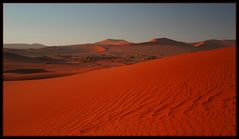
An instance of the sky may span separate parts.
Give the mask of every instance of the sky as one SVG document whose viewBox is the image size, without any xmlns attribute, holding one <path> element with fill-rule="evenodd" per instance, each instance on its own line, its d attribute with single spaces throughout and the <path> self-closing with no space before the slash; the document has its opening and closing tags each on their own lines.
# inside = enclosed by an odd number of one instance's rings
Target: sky
<svg viewBox="0 0 239 139">
<path fill-rule="evenodd" d="M 112 39 L 123 39 L 132 42 L 143 42 L 148 41 L 154 38 L 162 38 L 164 37 L 180 41 L 191 42 L 196 42 L 211 39 L 236 39 L 236 5 L 233 3 L 219 3 L 215 4 L 211 3 L 204 4 L 196 3 L 192 4 L 182 3 L 167 4 L 163 3 L 155 4 L 134 4 L 130 3 L 112 4 L 107 3 L 89 4 L 84 3 L 70 4 L 52 4 L 48 3 L 34 4 L 20 3 L 22 4 L 5 3 L 3 7 L 3 38 L 4 44 L 9 43 L 40 43 L 46 45 L 60 45 L 77 44 L 92 43 L 111 38 Z"/>
</svg>

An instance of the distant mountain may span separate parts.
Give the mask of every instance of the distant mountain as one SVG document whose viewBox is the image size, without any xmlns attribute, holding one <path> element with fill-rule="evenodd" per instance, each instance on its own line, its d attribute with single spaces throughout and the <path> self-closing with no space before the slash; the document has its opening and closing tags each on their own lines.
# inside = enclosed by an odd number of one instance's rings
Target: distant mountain
<svg viewBox="0 0 239 139">
<path fill-rule="evenodd" d="M 142 42 L 133 44 L 133 45 L 138 46 L 154 46 L 161 47 L 165 47 L 169 48 L 169 47 L 173 46 L 182 47 L 195 49 L 191 47 L 195 47 L 193 45 L 185 42 L 182 42 L 166 38 L 155 38 L 153 39 L 152 39 L 146 42 Z"/>
<path fill-rule="evenodd" d="M 14 43 L 16 44 L 3 44 L 4 49 L 5 48 L 18 49 L 37 49 L 45 47 L 48 47 L 45 45 L 36 43 L 32 44 L 18 43 Z"/>
<path fill-rule="evenodd" d="M 125 40 L 115 39 L 107 39 L 99 42 L 94 43 L 96 44 L 101 45 L 127 45 L 132 44 L 132 43 Z"/>
</svg>

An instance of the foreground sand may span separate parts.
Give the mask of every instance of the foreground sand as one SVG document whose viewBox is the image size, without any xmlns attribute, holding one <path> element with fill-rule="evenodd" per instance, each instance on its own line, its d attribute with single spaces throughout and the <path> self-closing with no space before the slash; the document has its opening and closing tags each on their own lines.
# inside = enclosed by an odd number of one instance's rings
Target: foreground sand
<svg viewBox="0 0 239 139">
<path fill-rule="evenodd" d="M 4 115 L 4 135 L 165 135 L 236 135 L 236 110 L 235 103 L 236 99 L 235 80 L 235 47 L 215 50 L 185 54 L 137 64 L 133 65 L 97 70 L 77 75 L 51 79 L 20 81 L 4 81 L 4 101 L 3 105 Z"/>
</svg>

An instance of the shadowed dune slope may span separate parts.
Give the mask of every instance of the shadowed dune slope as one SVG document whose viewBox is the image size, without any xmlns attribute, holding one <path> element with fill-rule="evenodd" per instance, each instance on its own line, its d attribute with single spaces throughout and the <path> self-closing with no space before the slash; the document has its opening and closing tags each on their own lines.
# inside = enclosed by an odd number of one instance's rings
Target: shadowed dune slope
<svg viewBox="0 0 239 139">
<path fill-rule="evenodd" d="M 4 135 L 150 135 L 216 135 L 236 135 L 236 124 L 235 103 L 236 99 L 235 80 L 235 47 L 192 53 L 174 56 L 158 60 L 154 60 L 133 65 L 97 70 L 72 76 L 49 79 L 25 81 L 5 81 L 3 86 L 4 92 L 4 101 L 3 105 L 4 115 Z"/>
</svg>

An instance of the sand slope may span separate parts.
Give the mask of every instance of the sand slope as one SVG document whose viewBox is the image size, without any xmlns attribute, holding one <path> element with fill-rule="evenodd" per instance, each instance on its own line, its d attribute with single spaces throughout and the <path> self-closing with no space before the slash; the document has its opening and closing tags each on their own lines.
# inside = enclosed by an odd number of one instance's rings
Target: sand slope
<svg viewBox="0 0 239 139">
<path fill-rule="evenodd" d="M 4 135 L 227 135 L 236 135 L 235 98 L 236 98 L 235 83 L 235 47 L 214 50 L 185 54 L 137 64 L 119 67 L 97 70 L 77 75 L 52 79 L 48 79 L 27 81 L 4 81 L 4 122 Z"/>
</svg>

